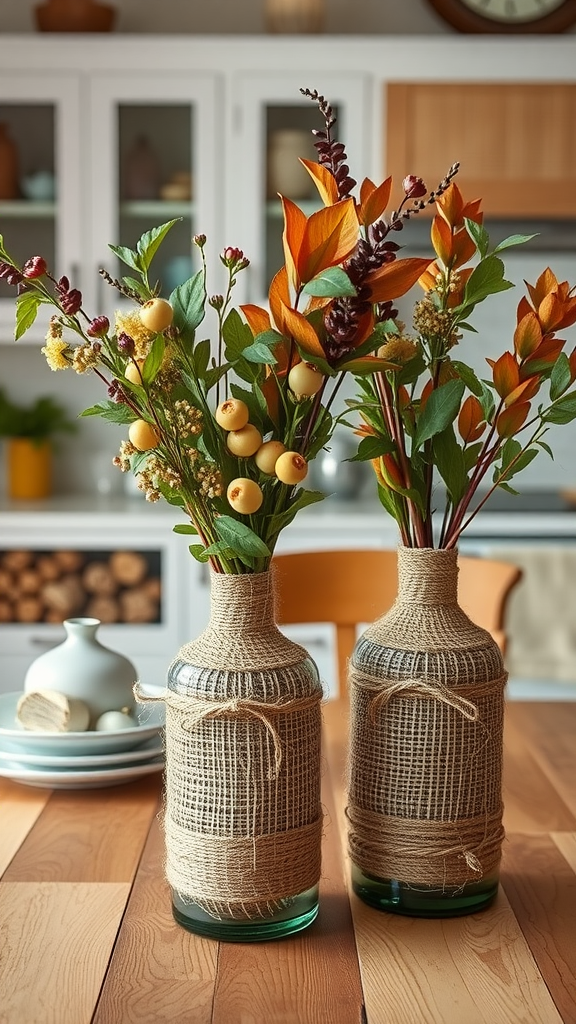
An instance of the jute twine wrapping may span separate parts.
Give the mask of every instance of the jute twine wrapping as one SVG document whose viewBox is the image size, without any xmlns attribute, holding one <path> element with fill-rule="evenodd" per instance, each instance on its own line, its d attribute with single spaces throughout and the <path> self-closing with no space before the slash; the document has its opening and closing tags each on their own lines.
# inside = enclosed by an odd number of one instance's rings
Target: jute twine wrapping
<svg viewBox="0 0 576 1024">
<path fill-rule="evenodd" d="M 351 730 L 349 773 L 349 847 L 352 860 L 365 874 L 399 881 L 417 889 L 459 890 L 468 882 L 479 881 L 498 872 L 503 837 L 501 789 L 504 688 L 506 677 L 500 652 L 489 633 L 472 623 L 457 604 L 457 554 L 454 550 L 399 549 L 399 595 L 392 609 L 361 636 L 350 664 Z"/>
<path fill-rule="evenodd" d="M 165 808 L 166 872 L 169 883 L 184 903 L 195 904 L 215 918 L 262 919 L 290 905 L 290 900 L 319 882 L 321 861 L 320 746 L 322 688 L 316 670 L 305 650 L 283 636 L 275 626 L 273 582 L 271 572 L 261 574 L 233 576 L 211 573 L 211 616 L 209 626 L 196 641 L 183 647 L 170 669 L 166 699 L 166 783 Z"/>
</svg>

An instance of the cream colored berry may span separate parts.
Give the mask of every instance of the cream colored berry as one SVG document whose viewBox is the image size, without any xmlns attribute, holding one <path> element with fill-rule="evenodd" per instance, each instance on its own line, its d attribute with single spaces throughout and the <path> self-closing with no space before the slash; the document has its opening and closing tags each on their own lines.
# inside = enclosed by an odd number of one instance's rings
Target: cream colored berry
<svg viewBox="0 0 576 1024">
<path fill-rule="evenodd" d="M 248 424 L 249 416 L 249 411 L 247 405 L 242 401 L 238 399 L 230 398 L 220 404 L 217 409 L 215 415 L 215 419 L 220 426 L 227 431 L 240 430 Z"/>
<path fill-rule="evenodd" d="M 145 302 L 140 308 L 140 319 L 144 327 L 151 332 L 158 333 L 163 331 L 171 325 L 173 320 L 173 309 L 168 301 L 160 297 L 156 297 Z"/>
<path fill-rule="evenodd" d="M 260 432 L 253 424 L 248 423 L 243 428 L 229 432 L 226 440 L 227 446 L 230 452 L 238 457 L 249 457 L 255 454 L 262 444 L 262 436 Z"/>
<path fill-rule="evenodd" d="M 160 438 L 159 432 L 153 425 L 142 419 L 138 419 L 131 424 L 128 432 L 129 440 L 136 449 L 140 451 L 145 451 L 155 447 L 158 445 Z"/>
<path fill-rule="evenodd" d="M 230 505 L 239 513 L 248 515 L 256 512 L 261 506 L 263 499 L 263 494 L 261 489 L 257 482 L 249 478 L 236 478 L 229 485 L 227 489 L 227 499 Z"/>
<path fill-rule="evenodd" d="M 302 361 L 293 366 L 289 373 L 288 382 L 290 388 L 297 397 L 307 397 L 315 395 L 321 388 L 325 378 L 313 364 Z"/>
<path fill-rule="evenodd" d="M 286 450 L 285 446 L 282 442 L 275 440 L 270 440 L 261 445 L 257 451 L 255 457 L 255 461 L 258 468 L 261 472 L 271 475 L 274 475 L 276 461 Z"/>
<path fill-rule="evenodd" d="M 130 361 L 126 366 L 124 374 L 125 378 L 132 383 L 142 385 L 142 372 L 143 362 L 139 361 Z"/>
<path fill-rule="evenodd" d="M 291 485 L 298 483 L 305 479 L 308 471 L 308 465 L 306 461 L 299 453 L 292 451 L 285 451 L 277 460 L 275 466 L 275 474 L 279 480 L 283 483 Z"/>
</svg>

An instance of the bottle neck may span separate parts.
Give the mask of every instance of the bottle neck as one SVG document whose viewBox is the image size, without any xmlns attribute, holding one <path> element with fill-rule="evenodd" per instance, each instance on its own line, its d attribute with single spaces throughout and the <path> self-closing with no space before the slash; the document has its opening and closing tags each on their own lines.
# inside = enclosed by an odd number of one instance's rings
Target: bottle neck
<svg viewBox="0 0 576 1024">
<path fill-rule="evenodd" d="M 398 552 L 398 602 L 404 604 L 437 605 L 453 605 L 457 603 L 458 583 L 458 554 L 456 549 L 415 548 L 399 547 Z"/>
<path fill-rule="evenodd" d="M 268 627 L 275 627 L 275 605 L 272 572 L 230 575 L 211 571 L 211 604 L 210 627 L 222 633 L 232 632 L 238 635 L 256 631 L 260 632 Z"/>
</svg>

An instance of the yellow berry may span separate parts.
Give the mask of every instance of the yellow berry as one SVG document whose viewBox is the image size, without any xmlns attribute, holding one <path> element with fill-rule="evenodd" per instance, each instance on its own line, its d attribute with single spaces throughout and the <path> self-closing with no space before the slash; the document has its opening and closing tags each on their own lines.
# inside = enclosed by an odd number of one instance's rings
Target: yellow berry
<svg viewBox="0 0 576 1024">
<path fill-rule="evenodd" d="M 159 444 L 160 436 L 158 430 L 153 425 L 142 419 L 139 419 L 130 424 L 128 435 L 130 441 L 137 450 L 144 451 L 155 447 Z"/>
<path fill-rule="evenodd" d="M 299 453 L 292 451 L 285 451 L 277 460 L 275 466 L 275 474 L 279 480 L 283 483 L 291 485 L 301 482 L 306 476 L 308 471 L 308 465 L 306 461 Z"/>
<path fill-rule="evenodd" d="M 165 330 L 172 324 L 173 318 L 173 309 L 168 301 L 160 297 L 156 297 L 145 302 L 140 308 L 140 318 L 143 325 L 147 330 L 155 333 L 159 333 Z"/>
<path fill-rule="evenodd" d="M 261 445 L 257 451 L 255 457 L 255 461 L 258 468 L 261 472 L 271 475 L 274 474 L 276 461 L 286 450 L 285 446 L 282 442 L 275 440 L 270 440 Z"/>
<path fill-rule="evenodd" d="M 257 511 L 261 506 L 263 499 L 263 493 L 258 483 L 251 479 L 247 478 L 236 478 L 229 485 L 227 489 L 227 499 L 230 505 L 238 512 L 242 514 L 251 514 Z"/>
<path fill-rule="evenodd" d="M 325 378 L 315 366 L 310 363 L 302 361 L 293 366 L 289 373 L 288 382 L 290 388 L 296 396 L 303 397 L 309 397 L 315 395 L 321 388 Z"/>
<path fill-rule="evenodd" d="M 139 361 L 135 362 L 131 360 L 126 367 L 124 373 L 125 378 L 132 383 L 142 385 L 142 380 L 141 372 L 142 370 L 143 362 Z"/>
<path fill-rule="evenodd" d="M 215 418 L 218 424 L 224 429 L 229 431 L 242 429 L 248 423 L 249 417 L 249 411 L 247 405 L 241 400 L 230 398 L 220 404 L 217 409 L 215 414 Z"/>
<path fill-rule="evenodd" d="M 229 432 L 226 440 L 227 446 L 230 452 L 238 457 L 248 457 L 254 455 L 258 450 L 262 444 L 262 436 L 259 430 L 252 424 L 248 423 L 243 428 Z"/>
</svg>

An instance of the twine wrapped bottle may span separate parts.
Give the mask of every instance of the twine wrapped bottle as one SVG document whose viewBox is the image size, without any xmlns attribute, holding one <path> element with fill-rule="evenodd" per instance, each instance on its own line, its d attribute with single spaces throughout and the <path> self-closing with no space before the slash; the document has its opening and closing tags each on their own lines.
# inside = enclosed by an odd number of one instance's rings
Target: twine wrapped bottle
<svg viewBox="0 0 576 1024">
<path fill-rule="evenodd" d="M 166 874 L 172 889 L 174 917 L 188 930 L 216 938 L 249 941 L 287 935 L 304 929 L 317 917 L 322 817 L 320 798 L 320 702 L 323 694 L 316 667 L 305 650 L 282 635 L 275 625 L 273 577 L 270 571 L 261 574 L 231 575 L 211 573 L 211 615 L 209 625 L 197 640 L 183 647 L 169 670 L 166 704 Z"/>
<path fill-rule="evenodd" d="M 400 548 L 398 560 L 398 597 L 390 611 L 363 633 L 356 645 L 350 665 L 351 736 L 348 819 L 353 889 L 365 902 L 380 909 L 413 915 L 439 917 L 469 913 L 487 906 L 496 894 L 503 836 L 501 791 L 504 667 L 500 650 L 489 633 L 472 623 L 457 603 L 457 551 Z"/>
</svg>

